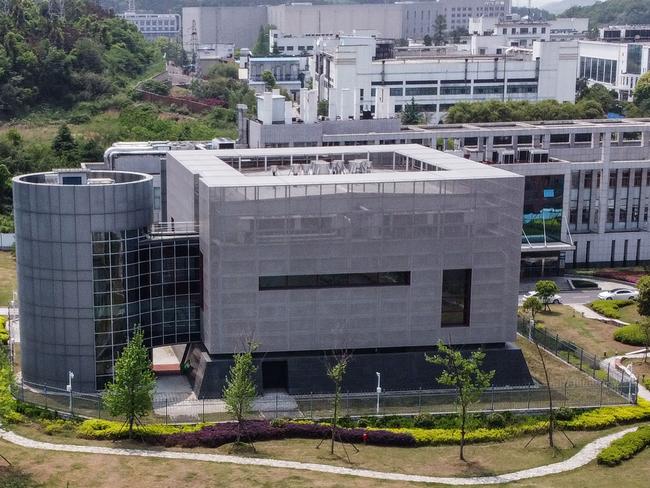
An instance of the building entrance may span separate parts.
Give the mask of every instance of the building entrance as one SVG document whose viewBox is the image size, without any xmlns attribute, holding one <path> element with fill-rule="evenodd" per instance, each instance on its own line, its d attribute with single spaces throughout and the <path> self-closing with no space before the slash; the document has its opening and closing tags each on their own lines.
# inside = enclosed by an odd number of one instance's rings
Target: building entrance
<svg viewBox="0 0 650 488">
<path fill-rule="evenodd" d="M 281 389 L 288 390 L 288 370 L 287 361 L 264 361 L 262 364 L 262 381 L 264 390 L 275 389 Z"/>
</svg>

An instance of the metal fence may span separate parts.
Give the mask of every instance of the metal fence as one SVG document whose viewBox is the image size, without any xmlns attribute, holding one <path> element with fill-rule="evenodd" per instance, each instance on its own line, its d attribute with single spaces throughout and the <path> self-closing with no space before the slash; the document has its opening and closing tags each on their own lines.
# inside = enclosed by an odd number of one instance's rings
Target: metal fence
<svg viewBox="0 0 650 488">
<path fill-rule="evenodd" d="M 409 392 L 355 393 L 342 393 L 339 415 L 348 416 L 442 414 L 456 413 L 457 394 L 451 390 L 422 390 Z M 16 384 L 14 394 L 19 400 L 66 414 L 88 417 L 110 419 L 99 395 L 84 394 L 41 385 L 21 382 Z M 156 396 L 152 414 L 145 418 L 144 422 L 157 423 L 211 422 L 233 419 L 226 411 L 224 402 L 219 399 L 191 400 L 185 395 Z M 259 418 L 295 418 L 314 419 L 331 417 L 333 413 L 333 396 L 317 394 L 291 396 L 285 393 L 271 393 L 255 400 L 252 415 Z M 632 401 L 631 392 L 622 392 L 609 386 L 605 382 L 586 378 L 582 383 L 554 383 L 551 388 L 555 407 L 584 408 L 627 404 Z M 548 407 L 548 392 L 545 384 L 519 388 L 496 388 L 487 390 L 472 408 L 473 412 L 515 411 L 526 412 L 540 411 Z"/>
<path fill-rule="evenodd" d="M 613 369 L 609 363 L 606 369 L 602 369 L 600 358 L 586 351 L 572 342 L 563 339 L 557 334 L 551 333 L 542 328 L 536 327 L 533 323 L 521 318 L 518 322 L 518 332 L 530 341 L 537 344 L 548 352 L 584 372 L 594 379 L 603 383 L 608 388 L 619 393 L 631 403 L 635 403 L 637 394 L 637 378 L 624 371 Z"/>
</svg>

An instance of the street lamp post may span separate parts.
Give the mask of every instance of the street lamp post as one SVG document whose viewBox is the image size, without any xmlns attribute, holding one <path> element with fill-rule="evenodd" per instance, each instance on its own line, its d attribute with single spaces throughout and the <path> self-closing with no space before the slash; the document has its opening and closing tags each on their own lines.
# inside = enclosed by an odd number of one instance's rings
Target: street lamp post
<svg viewBox="0 0 650 488">
<path fill-rule="evenodd" d="M 380 372 L 376 372 L 377 380 L 377 385 L 376 392 L 377 396 L 376 403 L 376 414 L 379 415 L 380 401 L 380 395 L 382 390 L 381 387 L 381 374 Z"/>
<path fill-rule="evenodd" d="M 69 393 L 69 406 L 70 414 L 73 415 L 73 397 L 72 382 L 74 378 L 74 374 L 73 371 L 69 371 L 68 374 L 68 383 L 66 387 L 66 388 Z"/>
</svg>

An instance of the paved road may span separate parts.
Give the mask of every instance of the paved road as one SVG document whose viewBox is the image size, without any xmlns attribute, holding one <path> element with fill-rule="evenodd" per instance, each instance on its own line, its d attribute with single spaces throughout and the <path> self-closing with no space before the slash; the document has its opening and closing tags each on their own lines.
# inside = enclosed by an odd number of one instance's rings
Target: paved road
<svg viewBox="0 0 650 488">
<path fill-rule="evenodd" d="M 600 290 L 587 290 L 579 291 L 563 291 L 559 293 L 562 299 L 562 304 L 584 304 L 589 303 L 597 299 L 597 295 L 602 291 Z M 520 305 L 523 301 L 523 294 L 518 295 L 519 303 Z"/>
</svg>

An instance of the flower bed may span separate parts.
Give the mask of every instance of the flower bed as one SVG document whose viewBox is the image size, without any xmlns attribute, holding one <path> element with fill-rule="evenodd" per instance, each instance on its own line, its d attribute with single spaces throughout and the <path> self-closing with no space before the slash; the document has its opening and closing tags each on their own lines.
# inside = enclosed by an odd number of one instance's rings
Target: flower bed
<svg viewBox="0 0 650 488">
<path fill-rule="evenodd" d="M 303 423 L 289 422 L 272 425 L 268 421 L 258 420 L 253 420 L 242 423 L 242 440 L 252 442 L 295 438 L 312 439 L 321 439 L 330 437 L 330 426 L 326 424 Z M 167 447 L 175 446 L 188 448 L 197 447 L 218 447 L 236 441 L 238 428 L 237 423 L 231 422 L 212 425 L 195 432 L 178 433 L 159 436 L 153 440 Z M 369 430 L 358 428 L 349 429 L 337 428 L 338 437 L 342 442 L 357 443 L 363 443 L 365 439 L 366 444 L 387 446 L 406 447 L 416 446 L 415 438 L 408 434 L 383 430 Z"/>
</svg>

